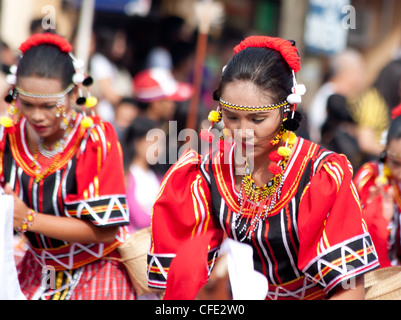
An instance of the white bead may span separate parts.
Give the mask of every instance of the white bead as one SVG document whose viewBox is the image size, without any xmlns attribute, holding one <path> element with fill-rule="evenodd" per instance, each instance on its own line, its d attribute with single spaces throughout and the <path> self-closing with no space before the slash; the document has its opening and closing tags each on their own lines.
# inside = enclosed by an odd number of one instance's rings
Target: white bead
<svg viewBox="0 0 401 320">
<path fill-rule="evenodd" d="M 13 65 L 11 66 L 10 66 L 9 70 L 11 74 L 15 75 L 17 72 L 17 65 Z"/>
<path fill-rule="evenodd" d="M 85 64 L 83 60 L 79 59 L 75 59 L 73 62 L 74 68 L 78 70 L 83 68 Z"/>
<path fill-rule="evenodd" d="M 82 83 L 85 79 L 85 76 L 81 73 L 75 73 L 73 76 L 73 80 L 74 84 L 78 85 L 78 84 Z"/>
<path fill-rule="evenodd" d="M 16 75 L 14 74 L 8 74 L 6 77 L 6 82 L 10 85 L 15 85 L 16 83 Z"/>
<path fill-rule="evenodd" d="M 287 98 L 287 102 L 291 104 L 298 104 L 302 102 L 302 99 L 300 95 L 298 94 L 290 94 Z"/>
<path fill-rule="evenodd" d="M 302 96 L 303 95 L 306 93 L 306 88 L 304 84 L 297 84 L 296 86 L 291 89 L 292 93 L 294 93 L 298 94 Z"/>
</svg>

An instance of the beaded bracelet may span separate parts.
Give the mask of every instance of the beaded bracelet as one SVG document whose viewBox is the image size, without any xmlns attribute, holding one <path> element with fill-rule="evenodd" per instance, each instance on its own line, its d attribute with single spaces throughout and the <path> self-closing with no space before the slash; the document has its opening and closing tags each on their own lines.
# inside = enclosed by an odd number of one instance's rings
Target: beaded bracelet
<svg viewBox="0 0 401 320">
<path fill-rule="evenodd" d="M 30 228 L 33 222 L 36 215 L 36 213 L 34 210 L 30 209 L 29 208 L 26 216 L 23 221 L 22 225 L 18 229 L 19 232 L 24 233 Z"/>
</svg>

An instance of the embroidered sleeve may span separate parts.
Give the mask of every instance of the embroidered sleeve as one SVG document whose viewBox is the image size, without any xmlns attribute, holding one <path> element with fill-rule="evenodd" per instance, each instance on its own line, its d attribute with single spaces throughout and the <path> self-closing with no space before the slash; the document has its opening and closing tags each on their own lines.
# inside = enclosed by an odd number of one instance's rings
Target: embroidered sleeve
<svg viewBox="0 0 401 320">
<path fill-rule="evenodd" d="M 152 224 L 152 238 L 150 250 L 148 257 L 148 285 L 151 287 L 164 289 L 166 286 L 167 278 L 171 261 L 176 255 L 179 248 L 188 240 L 204 234 L 210 230 L 215 230 L 216 227 L 211 215 L 211 197 L 210 190 L 204 178 L 201 174 L 199 169 L 200 159 L 199 155 L 193 151 L 189 151 L 183 154 L 177 162 L 166 174 L 162 182 L 157 199 L 153 207 L 151 222 Z M 211 239 L 209 246 L 209 265 L 212 263 L 217 249 L 221 242 L 222 234 L 219 233 Z"/>
<path fill-rule="evenodd" d="M 300 244 L 298 266 L 311 280 L 322 286 L 324 291 L 328 292 L 349 278 L 360 275 L 379 266 L 376 252 L 362 216 L 362 212 L 357 192 L 352 180 L 352 169 L 345 156 L 332 154 L 321 160 L 316 159 L 314 167 L 316 171 L 305 189 L 301 199 L 298 219 Z"/>
<path fill-rule="evenodd" d="M 121 149 L 114 129 L 109 123 L 100 123 L 90 130 L 90 134 L 83 140 L 79 153 L 77 156 L 76 173 L 77 187 L 76 194 L 68 194 L 65 201 L 66 213 L 68 215 L 87 220 L 98 226 L 109 226 L 126 225 L 129 223 L 129 219 L 126 207 L 125 184 Z"/>
</svg>

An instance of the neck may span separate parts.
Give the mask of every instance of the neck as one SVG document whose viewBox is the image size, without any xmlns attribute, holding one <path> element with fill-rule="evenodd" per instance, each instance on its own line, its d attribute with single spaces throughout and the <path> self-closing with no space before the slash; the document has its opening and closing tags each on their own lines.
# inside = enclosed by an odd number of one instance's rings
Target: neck
<svg viewBox="0 0 401 320">
<path fill-rule="evenodd" d="M 146 159 L 142 159 L 138 157 L 135 157 L 131 163 L 133 165 L 135 165 L 145 170 L 148 170 L 149 168 L 148 161 L 147 163 Z"/>
</svg>

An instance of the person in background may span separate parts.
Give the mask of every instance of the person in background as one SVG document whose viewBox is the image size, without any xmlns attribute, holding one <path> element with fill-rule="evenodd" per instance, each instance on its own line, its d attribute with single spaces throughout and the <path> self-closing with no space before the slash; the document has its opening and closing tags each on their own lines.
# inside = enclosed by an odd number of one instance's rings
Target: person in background
<svg viewBox="0 0 401 320">
<path fill-rule="evenodd" d="M 366 161 L 377 160 L 384 147 L 383 140 L 383 136 L 389 127 L 391 118 L 391 112 L 400 102 L 401 66 L 401 60 L 394 60 L 389 63 L 381 70 L 374 83 L 359 97 L 351 101 L 350 108 L 351 114 L 357 125 L 357 137 L 359 146 L 364 155 Z"/>
<path fill-rule="evenodd" d="M 321 142 L 321 129 L 323 124 L 327 118 L 327 111 L 326 107 L 328 98 L 333 94 L 339 94 L 349 99 L 358 95 L 364 87 L 364 61 L 362 55 L 357 51 L 352 49 L 348 49 L 331 58 L 329 62 L 329 70 L 326 81 L 324 83 L 315 94 L 307 113 L 310 139 L 314 142 L 319 143 Z"/>
<path fill-rule="evenodd" d="M 327 101 L 327 118 L 322 127 L 321 140 L 321 145 L 328 149 L 337 153 L 346 155 L 353 167 L 354 172 L 356 172 L 364 162 L 363 154 L 360 150 L 357 139 L 356 134 L 357 127 L 355 122 L 351 116 L 347 103 L 347 99 L 343 96 L 338 94 L 332 94 Z"/>
<path fill-rule="evenodd" d="M 98 97 L 99 101 L 96 110 L 100 117 L 106 121 L 113 122 L 115 115 L 115 107 L 123 97 L 133 97 L 132 76 L 128 70 L 126 61 L 129 54 L 127 42 L 127 36 L 125 31 L 121 29 L 116 30 L 109 27 L 100 27 L 95 29 L 93 35 L 95 39 L 95 51 L 91 57 L 89 69 L 94 81 L 94 85 L 92 89 L 93 94 Z"/>
<path fill-rule="evenodd" d="M 388 131 L 386 145 L 383 152 L 381 153 L 379 161 L 371 161 L 364 164 L 355 176 L 354 181 L 360 198 L 365 220 L 378 254 L 381 267 L 388 267 L 394 265 L 400 265 L 401 261 L 400 225 L 401 203 L 401 117 L 399 113 L 392 122 Z"/>
<path fill-rule="evenodd" d="M 129 97 L 123 97 L 117 105 L 116 104 L 114 121 L 112 123 L 117 133 L 119 140 L 123 139 L 122 138 L 123 132 L 127 129 L 134 119 L 138 117 L 141 113 L 141 110 L 139 106 L 137 101 L 133 98 Z"/>
<path fill-rule="evenodd" d="M 150 163 L 158 159 L 150 159 L 151 156 L 157 158 L 158 154 L 149 154 L 150 145 L 155 149 L 152 150 L 161 151 L 162 146 L 161 140 L 156 142 L 146 137 L 149 131 L 157 127 L 157 123 L 147 118 L 139 117 L 134 120 L 126 129 L 123 134 L 122 143 L 124 158 L 124 164 L 126 176 L 126 190 L 127 202 L 130 214 L 130 219 L 129 232 L 133 232 L 150 226 L 150 220 L 153 204 L 156 198 L 161 179 L 155 172 Z M 159 145 L 156 148 L 155 144 Z"/>
<path fill-rule="evenodd" d="M 160 22 L 158 37 L 157 42 L 150 50 L 146 59 L 144 67 L 145 69 L 156 68 L 162 68 L 167 69 L 171 71 L 173 70 L 173 60 L 171 51 L 172 47 L 178 42 L 188 40 L 189 35 L 186 34 L 185 21 L 183 18 L 176 16 L 167 16 L 162 18 Z"/>
</svg>

